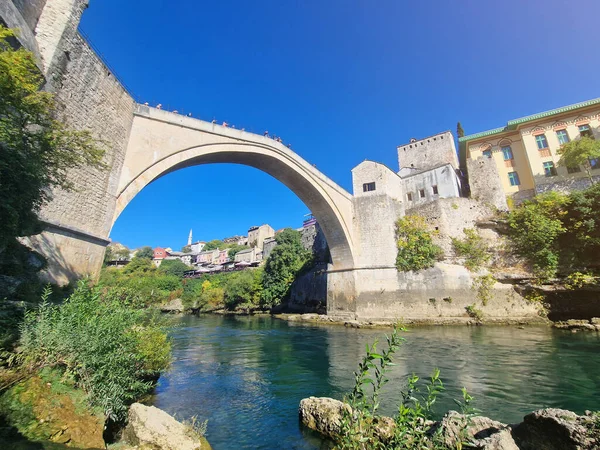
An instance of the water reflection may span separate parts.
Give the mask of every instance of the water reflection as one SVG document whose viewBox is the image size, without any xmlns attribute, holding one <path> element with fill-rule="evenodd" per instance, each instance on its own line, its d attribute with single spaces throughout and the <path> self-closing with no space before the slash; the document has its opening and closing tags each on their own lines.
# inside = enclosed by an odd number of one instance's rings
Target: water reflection
<svg viewBox="0 0 600 450">
<path fill-rule="evenodd" d="M 183 419 L 196 414 L 200 420 L 209 419 L 208 438 L 215 450 L 235 448 L 270 449 L 278 448 L 313 449 L 321 445 L 319 438 L 298 428 L 297 409 L 300 399 L 313 395 L 340 398 L 352 388 L 353 372 L 364 354 L 365 344 L 379 338 L 384 343 L 382 330 L 349 329 L 338 326 L 311 326 L 292 324 L 266 317 L 232 317 L 206 316 L 201 318 L 184 317 L 173 333 L 175 361 L 170 372 L 161 378 L 153 403 Z M 476 397 L 476 406 L 489 416 L 507 422 L 516 422 L 533 409 L 550 406 L 567 408 L 582 412 L 586 409 L 600 409 L 600 400 L 594 396 L 600 387 L 600 360 L 595 357 L 600 347 L 598 334 L 572 334 L 547 328 L 461 327 L 422 327 L 406 332 L 406 342 L 396 357 L 397 366 L 391 371 L 382 406 L 383 413 L 393 414 L 407 375 L 414 373 L 426 378 L 436 366 L 440 368 L 447 391 L 438 405 L 440 413 L 456 406 L 452 398 L 460 398 L 460 388 L 464 386 Z"/>
</svg>

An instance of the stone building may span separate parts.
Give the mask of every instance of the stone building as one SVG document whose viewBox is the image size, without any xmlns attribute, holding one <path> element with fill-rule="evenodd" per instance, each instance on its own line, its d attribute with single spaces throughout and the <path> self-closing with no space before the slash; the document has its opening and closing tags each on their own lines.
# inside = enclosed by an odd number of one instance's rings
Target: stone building
<svg viewBox="0 0 600 450">
<path fill-rule="evenodd" d="M 201 253 L 204 248 L 206 244 L 206 242 L 202 241 L 196 241 L 198 242 L 193 242 L 190 246 L 191 249 L 193 253 Z"/>
<path fill-rule="evenodd" d="M 264 260 L 268 259 L 269 256 L 272 251 L 277 245 L 276 239 L 274 238 L 267 238 L 263 243 L 263 258 Z"/>
<path fill-rule="evenodd" d="M 272 227 L 267 224 L 262 224 L 264 225 L 250 227 L 248 231 L 247 245 L 251 247 L 256 247 L 262 251 L 263 245 L 265 239 L 273 237 L 275 235 L 275 231 Z"/>
<path fill-rule="evenodd" d="M 217 264 L 219 259 L 220 251 L 218 249 L 210 250 L 201 252 L 197 255 L 196 264 L 200 265 L 204 265 Z"/>
<path fill-rule="evenodd" d="M 403 179 L 403 190 L 405 194 L 405 200 L 408 208 L 443 198 L 455 198 L 461 196 L 462 184 L 459 174 L 459 164 L 453 135 L 449 130 L 420 140 L 412 138 L 408 144 L 397 146 L 399 166 L 398 175 Z"/>
<path fill-rule="evenodd" d="M 234 259 L 235 263 L 247 263 L 254 264 L 262 260 L 262 251 L 258 250 L 256 247 L 252 247 L 252 248 L 240 251 L 235 255 Z"/>
<path fill-rule="evenodd" d="M 482 164 L 472 164 L 481 158 L 492 160 L 499 175 L 503 195 L 511 198 L 517 203 L 536 194 L 550 190 L 568 191 L 588 187 L 591 183 L 583 167 L 558 167 L 559 156 L 558 151 L 562 144 L 586 136 L 600 139 L 600 98 L 508 121 L 505 126 L 459 138 L 460 159 L 462 168 L 467 168 L 473 197 L 478 197 L 488 189 L 490 170 Z M 600 180 L 600 161 L 594 159 L 591 163 L 593 177 Z M 480 190 L 475 186 L 479 184 Z"/>
</svg>

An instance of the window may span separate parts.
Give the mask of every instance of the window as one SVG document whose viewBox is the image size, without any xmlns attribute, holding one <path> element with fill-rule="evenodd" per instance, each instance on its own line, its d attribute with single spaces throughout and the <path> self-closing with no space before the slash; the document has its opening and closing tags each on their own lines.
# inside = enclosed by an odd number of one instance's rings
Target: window
<svg viewBox="0 0 600 450">
<path fill-rule="evenodd" d="M 567 131 L 563 129 L 564 130 L 560 130 L 556 131 L 556 133 L 559 143 L 562 145 L 567 143 L 571 141 L 570 140 Z"/>
<path fill-rule="evenodd" d="M 544 162 L 543 164 L 544 172 L 546 177 L 549 177 L 557 175 L 556 167 L 555 167 L 553 162 Z"/>
<path fill-rule="evenodd" d="M 376 189 L 375 181 L 370 183 L 364 183 L 363 186 L 363 192 L 375 191 Z"/>
<path fill-rule="evenodd" d="M 539 150 L 545 149 L 548 148 L 547 140 L 545 134 L 542 134 L 535 137 L 537 146 Z"/>
<path fill-rule="evenodd" d="M 513 154 L 512 150 L 510 146 L 503 146 L 502 149 L 503 157 L 505 161 L 508 160 L 512 160 L 513 158 Z"/>
<path fill-rule="evenodd" d="M 492 158 L 492 154 L 491 150 L 486 150 L 482 152 L 483 156 L 488 158 Z"/>
<path fill-rule="evenodd" d="M 570 174 L 574 173 L 578 173 L 582 171 L 581 170 L 579 166 L 573 166 L 571 167 L 567 166 L 567 172 Z"/>
<path fill-rule="evenodd" d="M 592 139 L 594 139 L 594 136 L 592 131 L 589 125 L 581 125 L 580 127 L 579 125 L 579 130 L 581 137 L 588 137 Z"/>
<path fill-rule="evenodd" d="M 509 181 L 511 186 L 516 186 L 520 185 L 520 181 L 517 172 L 510 172 L 509 174 L 508 172 Z"/>
<path fill-rule="evenodd" d="M 437 195 L 438 193 L 438 187 L 439 186 L 436 185 L 432 186 L 432 190 L 434 195 Z"/>
<path fill-rule="evenodd" d="M 408 201 L 412 201 L 413 200 L 412 195 L 412 193 L 408 193 L 407 196 Z"/>
<path fill-rule="evenodd" d="M 425 198 L 425 191 L 426 190 L 423 189 L 419 190 L 420 199 L 421 198 Z"/>
</svg>

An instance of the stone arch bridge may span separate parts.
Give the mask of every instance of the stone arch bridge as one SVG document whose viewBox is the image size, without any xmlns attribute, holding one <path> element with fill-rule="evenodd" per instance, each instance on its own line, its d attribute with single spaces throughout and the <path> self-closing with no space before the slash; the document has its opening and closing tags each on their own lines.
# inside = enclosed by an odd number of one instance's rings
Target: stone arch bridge
<svg viewBox="0 0 600 450">
<path fill-rule="evenodd" d="M 269 174 L 287 186 L 303 201 L 316 217 L 322 228 L 330 248 L 334 268 L 350 268 L 354 266 L 352 235 L 352 195 L 324 175 L 294 152 L 273 139 L 176 114 L 142 105 L 136 105 L 127 147 L 116 194 L 115 220 L 127 205 L 143 188 L 154 180 L 170 172 L 193 165 L 212 163 L 235 163 L 254 167 Z"/>
</svg>

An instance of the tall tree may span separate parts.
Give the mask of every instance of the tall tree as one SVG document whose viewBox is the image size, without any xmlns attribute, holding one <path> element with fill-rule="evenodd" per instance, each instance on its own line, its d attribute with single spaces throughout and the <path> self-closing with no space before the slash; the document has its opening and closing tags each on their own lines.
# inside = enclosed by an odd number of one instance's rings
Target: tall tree
<svg viewBox="0 0 600 450">
<path fill-rule="evenodd" d="M 139 258 L 153 259 L 154 253 L 152 248 L 148 246 L 143 246 L 145 247 L 142 247 L 137 251 L 135 256 Z"/>
<path fill-rule="evenodd" d="M 583 166 L 590 180 L 591 184 L 594 184 L 591 170 L 595 168 L 600 168 L 600 142 L 590 137 L 582 137 L 581 139 L 575 140 L 562 145 L 558 152 L 561 156 L 557 165 L 567 167 L 576 167 Z M 592 164 L 594 161 L 594 167 Z"/>
<path fill-rule="evenodd" d="M 101 161 L 103 153 L 88 131 L 70 131 L 65 125 L 55 120 L 56 105 L 52 94 L 41 91 L 43 78 L 36 66 L 33 54 L 21 48 L 16 50 L 9 44 L 8 39 L 15 35 L 13 31 L 0 26 L 0 218 L 0 251 L 16 237 L 39 233 L 43 228 L 37 216 L 41 206 L 51 199 L 51 188 L 73 189 L 67 173 L 69 169 L 83 165 L 103 167 Z"/>
<path fill-rule="evenodd" d="M 465 133 L 464 134 L 464 130 L 460 121 L 457 124 L 457 134 L 458 138 L 464 137 Z"/>
</svg>

